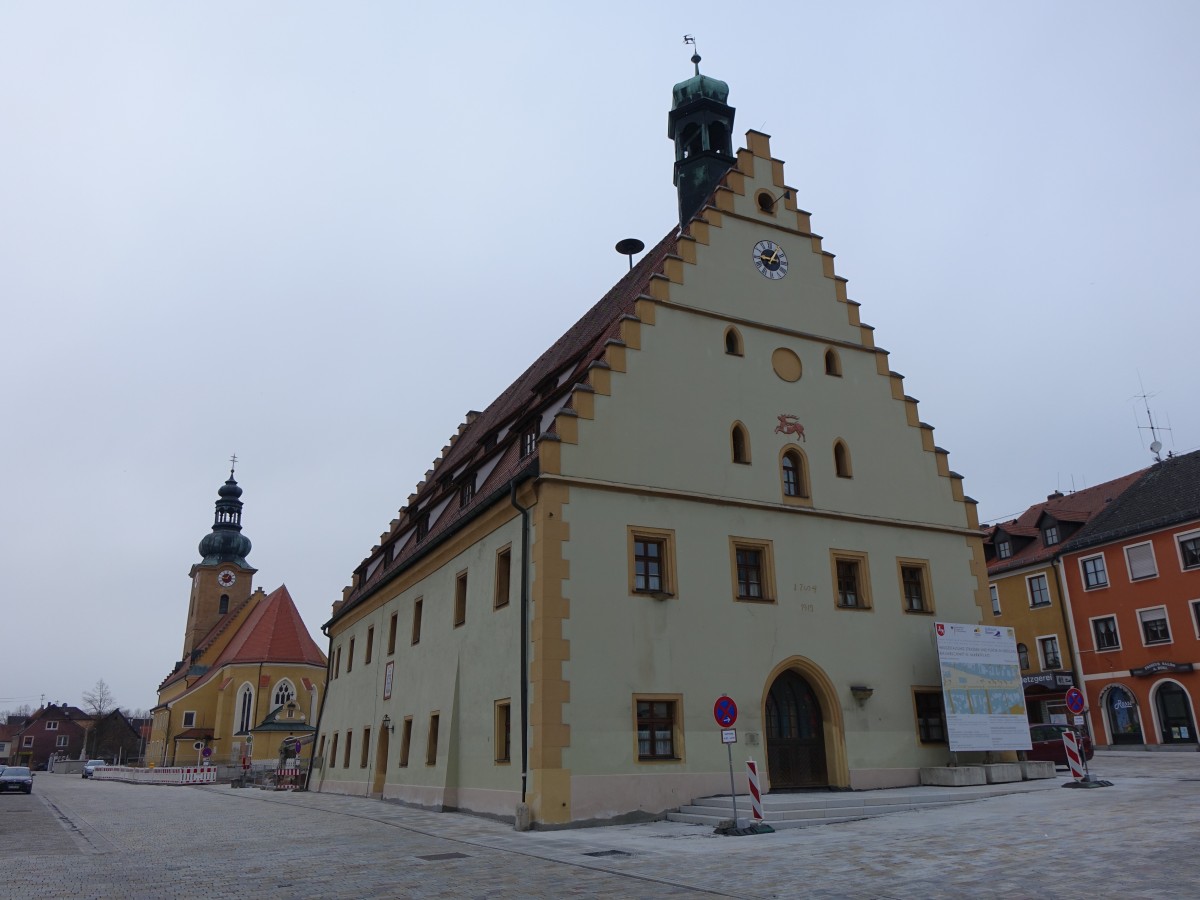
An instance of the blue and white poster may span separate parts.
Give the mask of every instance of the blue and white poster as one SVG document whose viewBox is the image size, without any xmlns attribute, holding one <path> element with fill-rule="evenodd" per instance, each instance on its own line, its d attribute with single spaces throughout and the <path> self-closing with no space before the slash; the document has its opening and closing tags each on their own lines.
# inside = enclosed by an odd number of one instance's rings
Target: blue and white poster
<svg viewBox="0 0 1200 900">
<path fill-rule="evenodd" d="M 1031 742 L 1014 631 L 1006 627 L 945 623 L 936 623 L 935 627 L 948 732 L 951 751 L 989 751 L 1031 749 Z"/>
</svg>

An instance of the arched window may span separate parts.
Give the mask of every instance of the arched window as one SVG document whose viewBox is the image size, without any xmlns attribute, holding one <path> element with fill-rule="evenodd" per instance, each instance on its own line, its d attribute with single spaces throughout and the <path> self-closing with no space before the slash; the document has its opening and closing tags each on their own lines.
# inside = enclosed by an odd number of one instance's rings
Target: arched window
<svg viewBox="0 0 1200 900">
<path fill-rule="evenodd" d="M 727 153 L 730 142 L 729 133 L 723 122 L 712 122 L 709 126 L 709 149 L 719 153 Z"/>
<path fill-rule="evenodd" d="M 1024 643 L 1018 643 L 1017 648 L 1019 663 L 1021 669 L 1026 670 L 1030 668 L 1028 649 Z"/>
<path fill-rule="evenodd" d="M 805 498 L 809 496 L 805 466 L 803 456 L 796 450 L 790 449 L 784 452 L 781 461 L 781 475 L 784 495 L 790 497 Z"/>
<path fill-rule="evenodd" d="M 273 697 L 273 709 L 280 707 L 289 702 L 294 700 L 296 695 L 294 687 L 290 681 L 285 678 L 277 684 Z"/>
<path fill-rule="evenodd" d="M 837 440 L 834 446 L 834 457 L 836 476 L 843 478 L 852 478 L 852 470 L 849 451 L 846 445 L 843 441 Z"/>
<path fill-rule="evenodd" d="M 726 354 L 741 357 L 743 354 L 742 342 L 740 334 L 736 328 L 730 327 L 725 333 L 725 350 Z"/>
<path fill-rule="evenodd" d="M 827 375 L 841 377 L 842 371 L 839 357 L 835 349 L 829 348 L 825 354 L 825 370 Z"/>
<path fill-rule="evenodd" d="M 736 422 L 731 431 L 731 439 L 732 459 L 733 463 L 748 464 L 750 461 L 749 440 L 744 426 Z"/>
<path fill-rule="evenodd" d="M 219 605 L 219 614 L 226 614 L 228 611 L 229 603 L 229 599 L 228 595 L 224 594 L 220 596 Z"/>
<path fill-rule="evenodd" d="M 242 686 L 239 692 L 238 711 L 238 725 L 236 732 L 240 734 L 249 732 L 252 724 L 253 702 L 253 690 L 248 683 Z"/>
<path fill-rule="evenodd" d="M 684 149 L 683 158 L 686 159 L 702 150 L 702 136 L 699 126 L 695 123 L 691 123 L 685 127 L 682 137 L 682 144 Z"/>
</svg>

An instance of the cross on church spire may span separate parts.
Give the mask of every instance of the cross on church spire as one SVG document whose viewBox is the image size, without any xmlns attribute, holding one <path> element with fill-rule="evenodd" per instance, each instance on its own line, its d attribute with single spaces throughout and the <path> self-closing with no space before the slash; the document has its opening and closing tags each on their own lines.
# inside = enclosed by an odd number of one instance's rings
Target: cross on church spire
<svg viewBox="0 0 1200 900">
<path fill-rule="evenodd" d="M 230 477 L 232 478 L 235 470 L 237 459 L 236 452 L 230 457 L 231 467 Z"/>
</svg>

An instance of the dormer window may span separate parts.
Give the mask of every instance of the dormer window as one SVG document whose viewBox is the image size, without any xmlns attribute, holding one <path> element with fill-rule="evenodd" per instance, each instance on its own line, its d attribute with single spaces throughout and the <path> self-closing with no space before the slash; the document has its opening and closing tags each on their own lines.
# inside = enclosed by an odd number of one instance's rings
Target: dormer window
<svg viewBox="0 0 1200 900">
<path fill-rule="evenodd" d="M 429 529 L 429 513 L 424 513 L 418 518 L 416 528 L 416 539 L 418 542 L 422 540 L 427 536 Z"/>
<path fill-rule="evenodd" d="M 459 504 L 460 508 L 466 507 L 471 501 L 475 494 L 475 474 L 471 473 L 462 483 L 459 489 Z"/>
<path fill-rule="evenodd" d="M 1060 541 L 1059 532 L 1057 525 L 1048 525 L 1043 532 L 1044 545 L 1051 546 L 1056 544 Z"/>
<path fill-rule="evenodd" d="M 536 448 L 536 444 L 539 433 L 536 423 L 522 432 L 520 454 L 522 458 L 530 456 Z"/>
<path fill-rule="evenodd" d="M 997 554 L 1000 559 L 1005 559 L 1011 557 L 1012 553 L 1011 544 L 1008 540 L 1004 540 L 997 543 Z"/>
</svg>

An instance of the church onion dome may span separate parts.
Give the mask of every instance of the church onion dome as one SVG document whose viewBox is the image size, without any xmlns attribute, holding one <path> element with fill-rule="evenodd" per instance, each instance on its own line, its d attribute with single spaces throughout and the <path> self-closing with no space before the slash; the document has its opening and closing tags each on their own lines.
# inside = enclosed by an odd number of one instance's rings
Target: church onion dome
<svg viewBox="0 0 1200 900">
<path fill-rule="evenodd" d="M 239 499 L 243 492 L 235 480 L 231 469 L 230 477 L 218 491 L 219 498 L 216 502 L 212 532 L 202 539 L 198 548 L 203 559 L 202 564 L 232 563 L 250 569 L 245 559 L 252 547 L 250 540 L 241 533 L 241 515 L 243 503 Z"/>
<path fill-rule="evenodd" d="M 673 89 L 673 109 L 677 109 L 683 105 L 699 99 L 710 99 L 722 103 L 727 103 L 729 88 L 726 82 L 701 74 L 697 71 L 693 77 L 675 85 Z"/>
</svg>

